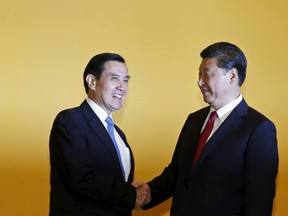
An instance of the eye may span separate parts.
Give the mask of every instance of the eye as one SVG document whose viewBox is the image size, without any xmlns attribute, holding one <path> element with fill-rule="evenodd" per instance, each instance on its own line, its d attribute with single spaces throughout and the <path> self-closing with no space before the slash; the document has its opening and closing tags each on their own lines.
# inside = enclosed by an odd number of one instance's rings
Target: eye
<svg viewBox="0 0 288 216">
<path fill-rule="evenodd" d="M 208 76 L 208 72 L 206 71 L 202 72 L 200 72 L 199 75 L 199 77 L 203 77 L 201 78 L 206 77 Z"/>
<path fill-rule="evenodd" d="M 118 80 L 118 76 L 116 75 L 111 75 L 110 78 L 112 80 Z"/>
<path fill-rule="evenodd" d="M 209 77 L 213 75 L 213 72 L 211 71 L 205 71 L 204 74 L 205 77 Z"/>
</svg>

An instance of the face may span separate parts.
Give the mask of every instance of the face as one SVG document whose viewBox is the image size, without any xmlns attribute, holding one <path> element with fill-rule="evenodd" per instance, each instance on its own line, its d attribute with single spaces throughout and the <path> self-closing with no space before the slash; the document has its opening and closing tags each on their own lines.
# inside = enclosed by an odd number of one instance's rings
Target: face
<svg viewBox="0 0 288 216">
<path fill-rule="evenodd" d="M 105 70 L 103 71 L 99 80 L 98 80 L 91 74 L 87 75 L 86 80 L 88 83 L 90 89 L 89 90 L 88 97 L 90 98 L 102 108 L 105 110 L 108 115 L 112 112 L 121 109 L 126 95 L 128 91 L 128 82 L 130 78 L 126 65 L 122 63 L 115 61 L 107 61 L 104 65 Z"/>
<path fill-rule="evenodd" d="M 237 97 L 236 91 L 238 91 L 235 87 L 235 69 L 228 71 L 222 69 L 217 66 L 217 62 L 215 58 L 204 58 L 200 64 L 198 85 L 200 89 L 203 96 L 204 101 L 214 108 L 218 109 L 224 106 Z M 238 93 L 239 96 L 239 91 Z"/>
</svg>

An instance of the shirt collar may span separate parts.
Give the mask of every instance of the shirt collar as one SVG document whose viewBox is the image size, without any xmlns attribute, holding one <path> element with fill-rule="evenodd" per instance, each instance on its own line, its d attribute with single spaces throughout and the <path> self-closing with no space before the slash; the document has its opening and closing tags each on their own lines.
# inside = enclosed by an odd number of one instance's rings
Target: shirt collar
<svg viewBox="0 0 288 216">
<path fill-rule="evenodd" d="M 241 93 L 238 97 L 226 105 L 221 108 L 217 110 L 217 114 L 218 116 L 221 120 L 223 122 L 226 118 L 238 104 L 242 101 L 243 97 Z M 210 107 L 210 113 L 215 110 L 214 108 Z"/>
<path fill-rule="evenodd" d="M 86 98 L 87 103 L 89 104 L 92 109 L 99 118 L 104 125 L 107 125 L 106 121 L 105 121 L 108 116 L 106 112 L 97 104 L 92 100 L 90 98 Z M 112 119 L 113 121 L 112 115 L 112 113 L 110 116 Z"/>
</svg>

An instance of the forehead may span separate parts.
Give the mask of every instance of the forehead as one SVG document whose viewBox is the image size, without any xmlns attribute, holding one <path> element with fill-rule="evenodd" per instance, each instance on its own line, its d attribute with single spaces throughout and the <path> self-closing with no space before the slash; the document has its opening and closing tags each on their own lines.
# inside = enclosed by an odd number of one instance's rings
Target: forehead
<svg viewBox="0 0 288 216">
<path fill-rule="evenodd" d="M 200 71 L 205 71 L 218 68 L 217 63 L 217 62 L 216 58 L 204 58 L 204 60 L 203 58 L 199 68 Z"/>
<path fill-rule="evenodd" d="M 115 61 L 108 61 L 104 63 L 104 69 L 103 73 L 109 74 L 113 73 L 125 75 L 128 75 L 128 70 L 125 64 L 121 62 Z"/>
</svg>

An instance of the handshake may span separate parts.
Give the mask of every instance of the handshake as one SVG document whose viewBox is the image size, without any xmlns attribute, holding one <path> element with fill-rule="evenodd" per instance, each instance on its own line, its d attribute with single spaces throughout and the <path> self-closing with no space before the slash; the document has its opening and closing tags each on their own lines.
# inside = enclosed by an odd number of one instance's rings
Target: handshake
<svg viewBox="0 0 288 216">
<path fill-rule="evenodd" d="M 137 195 L 136 200 L 136 201 L 134 209 L 137 210 L 141 210 L 144 205 L 148 204 L 151 200 L 151 193 L 149 185 L 145 183 L 141 182 L 134 182 L 131 184 L 135 187 Z"/>
</svg>

